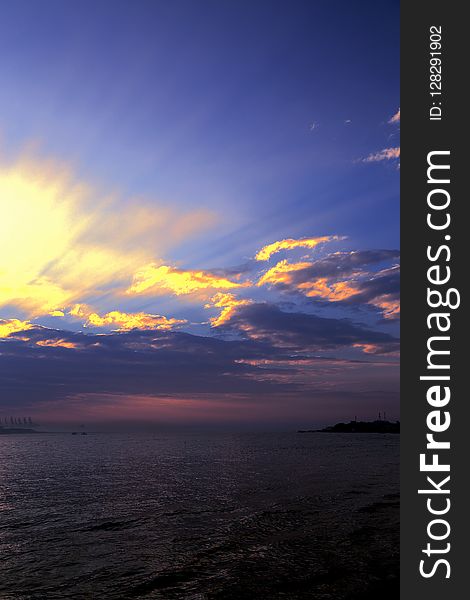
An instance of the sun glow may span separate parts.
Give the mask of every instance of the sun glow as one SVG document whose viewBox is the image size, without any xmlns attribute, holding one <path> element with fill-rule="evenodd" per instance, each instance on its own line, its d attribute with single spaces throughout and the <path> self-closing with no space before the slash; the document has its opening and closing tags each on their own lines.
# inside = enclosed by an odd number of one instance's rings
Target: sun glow
<svg viewBox="0 0 470 600">
<path fill-rule="evenodd" d="M 13 305 L 26 315 L 32 317 L 49 314 L 59 317 L 66 307 L 83 300 L 88 294 L 99 295 L 113 289 L 125 289 L 134 274 L 142 264 L 147 264 L 160 252 L 200 230 L 207 228 L 213 221 L 212 216 L 201 210 L 179 213 L 172 209 L 130 198 L 123 204 L 122 199 L 101 192 L 77 180 L 69 169 L 57 162 L 48 162 L 23 158 L 12 164 L 0 164 L 0 306 Z"/>
<path fill-rule="evenodd" d="M 79 190 L 69 190 L 65 193 L 66 177 L 62 172 L 52 179 L 47 171 L 41 172 L 30 165 L 20 165 L 7 169 L 0 169 L 0 276 L 1 280 L 0 295 L 0 306 L 10 301 L 23 305 L 27 304 L 31 309 L 44 311 L 53 310 L 67 299 L 68 293 L 60 284 L 52 281 L 44 272 L 45 267 L 53 261 L 66 253 L 71 242 L 79 233 L 80 225 L 73 217 L 76 212 Z"/>
</svg>

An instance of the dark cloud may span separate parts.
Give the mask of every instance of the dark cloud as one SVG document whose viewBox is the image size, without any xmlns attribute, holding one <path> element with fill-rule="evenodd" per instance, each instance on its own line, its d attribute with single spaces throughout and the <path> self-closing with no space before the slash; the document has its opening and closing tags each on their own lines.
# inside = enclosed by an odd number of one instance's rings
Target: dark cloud
<svg viewBox="0 0 470 600">
<path fill-rule="evenodd" d="M 370 265 L 385 262 L 398 261 L 400 256 L 398 250 L 371 250 L 367 251 L 345 252 L 334 253 L 314 262 L 307 268 L 291 272 L 292 284 L 298 284 L 318 278 L 342 278 L 364 270 L 364 268 Z"/>
<path fill-rule="evenodd" d="M 290 280 L 277 284 L 278 289 L 294 293 L 288 297 L 293 303 L 281 305 L 255 301 L 255 295 L 250 296 L 251 303 L 235 307 L 226 324 L 213 329 L 208 337 L 177 331 L 136 330 L 106 333 L 64 331 L 38 326 L 27 327 L 0 340 L 0 408 L 41 406 L 89 397 L 100 403 L 98 397 L 129 396 L 192 398 L 244 397 L 255 403 L 281 403 L 287 398 L 296 398 L 298 403 L 308 403 L 313 397 L 320 407 L 337 393 L 349 396 L 358 404 L 362 392 L 381 380 L 376 394 L 396 393 L 397 374 L 389 369 L 399 345 L 396 337 L 347 319 L 322 317 L 302 311 L 319 308 L 305 302 L 328 303 L 327 298 L 302 298 L 303 310 L 298 305 L 303 283 L 325 278 L 328 282 L 350 281 L 355 291 L 350 296 L 330 304 L 338 307 L 338 314 L 355 314 L 346 307 L 394 302 L 399 300 L 399 267 L 385 268 L 396 264 L 400 254 L 392 249 L 334 253 L 313 262 L 307 267 L 289 273 Z M 259 267 L 255 260 L 235 267 L 210 271 L 214 276 L 242 279 Z M 250 291 L 261 295 L 270 289 L 254 286 Z M 370 378 L 373 369 L 378 379 Z"/>
<path fill-rule="evenodd" d="M 39 327 L 18 333 L 0 341 L 0 387 L 2 391 L 1 404 L 6 407 L 32 405 L 43 402 L 48 403 L 87 394 L 169 396 L 244 394 L 255 398 L 259 396 L 302 395 L 316 381 L 314 376 L 305 385 L 295 376 L 303 373 L 302 361 L 326 361 L 311 354 L 314 349 L 347 348 L 355 344 L 374 344 L 383 348 L 396 348 L 397 341 L 386 333 L 374 332 L 345 320 L 327 319 L 305 314 L 284 312 L 275 306 L 262 304 L 241 307 L 231 326 L 232 331 L 246 331 L 248 327 L 254 335 L 245 339 L 223 339 L 193 335 L 181 332 L 134 331 L 105 334 L 88 334 L 55 330 Z"/>
<path fill-rule="evenodd" d="M 249 337 L 282 347 L 291 346 L 300 349 L 311 349 L 324 350 L 350 347 L 356 345 L 375 345 L 380 350 L 387 352 L 398 350 L 399 344 L 397 339 L 386 333 L 375 331 L 345 319 L 326 318 L 310 314 L 295 312 L 285 312 L 275 305 L 263 303 L 240 306 L 234 315 L 225 327 L 243 332 Z"/>
<path fill-rule="evenodd" d="M 10 406 L 17 403 L 63 399 L 71 395 L 93 393 L 167 395 L 199 393 L 254 393 L 297 389 L 295 385 L 272 383 L 264 376 L 270 372 L 263 369 L 263 380 L 255 378 L 259 368 L 239 359 L 252 360 L 275 356 L 282 361 L 284 354 L 262 343 L 251 341 L 226 341 L 218 339 L 171 332 L 166 333 L 143 331 L 98 335 L 92 335 L 36 328 L 27 332 L 29 340 L 10 338 L 0 341 L 0 385 L 4 404 Z M 76 345 L 74 349 L 61 346 L 38 346 L 43 340 L 60 340 Z"/>
<path fill-rule="evenodd" d="M 399 268 L 394 268 L 380 273 L 376 276 L 362 281 L 357 284 L 358 293 L 351 297 L 349 301 L 356 303 L 369 303 L 383 296 L 388 296 L 390 300 L 399 300 L 400 296 L 400 272 Z"/>
</svg>

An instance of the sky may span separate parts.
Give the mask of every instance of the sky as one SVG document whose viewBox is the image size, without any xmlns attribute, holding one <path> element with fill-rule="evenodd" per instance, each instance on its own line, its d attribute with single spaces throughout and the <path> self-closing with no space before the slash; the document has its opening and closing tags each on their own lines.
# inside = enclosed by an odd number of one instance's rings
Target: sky
<svg viewBox="0 0 470 600">
<path fill-rule="evenodd" d="M 295 1 L 77 0 L 0 0 L 0 419 L 32 416 L 38 424 L 178 427 L 289 428 L 376 417 L 379 411 L 399 419 L 399 2 Z"/>
</svg>

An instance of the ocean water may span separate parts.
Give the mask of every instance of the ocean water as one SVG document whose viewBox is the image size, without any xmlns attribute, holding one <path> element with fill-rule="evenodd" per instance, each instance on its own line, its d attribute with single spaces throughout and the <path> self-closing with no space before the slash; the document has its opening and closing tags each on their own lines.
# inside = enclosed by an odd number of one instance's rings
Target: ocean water
<svg viewBox="0 0 470 600">
<path fill-rule="evenodd" d="M 337 600 L 398 598 L 399 436 L 366 434 L 221 434 L 90 434 L 86 436 L 55 434 L 0 436 L 0 600 L 131 599 L 185 600 L 294 599 Z"/>
</svg>

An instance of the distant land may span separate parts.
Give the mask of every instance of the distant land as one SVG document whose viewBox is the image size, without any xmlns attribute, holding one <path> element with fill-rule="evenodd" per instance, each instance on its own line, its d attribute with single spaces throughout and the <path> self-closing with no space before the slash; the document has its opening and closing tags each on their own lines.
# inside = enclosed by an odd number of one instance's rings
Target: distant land
<svg viewBox="0 0 470 600">
<path fill-rule="evenodd" d="M 33 429 L 29 428 L 9 428 L 11 427 L 5 428 L 1 426 L 0 427 L 0 435 L 9 434 L 28 434 L 39 433 L 39 432 Z"/>
<path fill-rule="evenodd" d="M 338 423 L 332 426 L 317 430 L 298 430 L 298 433 L 314 433 L 318 432 L 331 433 L 400 433 L 400 421 L 393 422 L 382 420 L 377 420 L 375 421 L 351 421 L 348 423 Z"/>
</svg>

